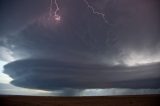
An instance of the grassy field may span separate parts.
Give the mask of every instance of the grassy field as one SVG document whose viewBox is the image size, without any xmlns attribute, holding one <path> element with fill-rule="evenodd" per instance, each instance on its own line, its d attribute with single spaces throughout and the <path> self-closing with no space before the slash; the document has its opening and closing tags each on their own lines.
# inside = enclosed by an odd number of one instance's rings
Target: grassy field
<svg viewBox="0 0 160 106">
<path fill-rule="evenodd" d="M 140 96 L 111 96 L 93 97 L 50 97 L 32 96 L 0 96 L 0 106 L 160 106 L 160 95 L 142 95 Z"/>
</svg>

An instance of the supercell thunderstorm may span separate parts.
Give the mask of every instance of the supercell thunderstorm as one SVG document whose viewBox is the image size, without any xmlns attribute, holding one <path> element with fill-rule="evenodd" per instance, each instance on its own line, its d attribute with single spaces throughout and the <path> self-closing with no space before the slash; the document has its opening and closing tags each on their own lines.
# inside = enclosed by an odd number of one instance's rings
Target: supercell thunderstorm
<svg viewBox="0 0 160 106">
<path fill-rule="evenodd" d="M 156 22 L 158 15 L 157 11 L 155 11 L 156 2 L 151 0 L 120 0 L 100 0 L 49 0 L 48 10 L 44 13 L 40 14 L 38 18 L 31 20 L 31 23 L 26 25 L 25 27 L 13 33 L 0 37 L 0 47 L 1 53 L 0 58 L 9 63 L 4 66 L 5 70 L 4 72 L 13 78 L 12 84 L 20 87 L 44 90 L 59 90 L 78 89 L 82 90 L 89 89 L 122 88 L 130 88 L 139 89 L 144 88 L 159 88 L 160 72 L 159 73 L 160 65 L 160 40 L 157 22 Z"/>
</svg>

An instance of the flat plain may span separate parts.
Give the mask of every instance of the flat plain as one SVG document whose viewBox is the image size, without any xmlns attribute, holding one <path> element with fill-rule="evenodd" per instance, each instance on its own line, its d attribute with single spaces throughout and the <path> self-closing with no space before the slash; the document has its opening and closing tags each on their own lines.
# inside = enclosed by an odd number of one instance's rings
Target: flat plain
<svg viewBox="0 0 160 106">
<path fill-rule="evenodd" d="M 138 95 L 136 96 L 102 96 L 84 97 L 62 97 L 40 96 L 0 96 L 0 106 L 160 106 L 160 95 Z"/>
</svg>

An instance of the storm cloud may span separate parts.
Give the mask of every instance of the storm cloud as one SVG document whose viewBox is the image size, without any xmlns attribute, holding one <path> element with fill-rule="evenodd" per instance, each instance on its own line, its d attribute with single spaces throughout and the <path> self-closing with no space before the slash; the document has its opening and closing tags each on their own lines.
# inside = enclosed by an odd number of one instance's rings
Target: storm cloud
<svg viewBox="0 0 160 106">
<path fill-rule="evenodd" d="M 67 0 L 58 2 L 60 7 L 59 15 L 61 15 L 62 19 L 59 23 L 54 23 L 53 19 L 48 19 L 48 1 L 40 0 L 21 0 L 23 1 L 16 0 L 13 2 L 9 2 L 2 0 L 3 6 L 1 12 L 7 14 L 0 14 L 2 16 L 0 28 L 1 28 L 0 39 L 0 59 L 9 63 L 4 66 L 4 72 L 13 78 L 12 84 L 20 87 L 47 90 L 67 90 L 66 95 L 71 94 L 74 90 L 116 88 L 131 88 L 135 89 L 160 88 L 160 50 L 159 11 L 159 1 L 155 0 L 98 0 L 87 0 L 95 9 L 97 11 L 104 13 L 108 23 L 104 22 L 103 17 L 92 12 L 92 11 L 83 0 Z"/>
<path fill-rule="evenodd" d="M 39 89 L 46 90 L 69 89 L 80 89 L 103 88 L 159 88 L 160 83 L 159 80 L 160 75 L 159 71 L 160 67 L 160 63 L 152 64 L 141 66 L 134 67 L 120 66 L 107 66 L 95 64 L 72 63 L 66 62 L 62 62 L 46 59 L 29 59 L 27 60 L 22 60 L 11 63 L 7 65 L 5 65 L 5 73 L 9 75 L 14 79 L 11 83 L 17 86 L 29 88 Z"/>
</svg>

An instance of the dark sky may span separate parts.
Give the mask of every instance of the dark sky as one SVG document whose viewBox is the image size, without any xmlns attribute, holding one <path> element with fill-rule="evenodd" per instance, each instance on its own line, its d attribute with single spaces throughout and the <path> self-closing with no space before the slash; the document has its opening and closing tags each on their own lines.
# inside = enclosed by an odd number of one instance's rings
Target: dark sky
<svg viewBox="0 0 160 106">
<path fill-rule="evenodd" d="M 96 12 L 103 13 L 107 22 L 107 24 L 101 14 L 94 13 L 83 0 L 57 0 L 60 9 L 57 14 L 61 16 L 61 21 L 56 22 L 53 17 L 49 17 L 49 12 L 50 0 L 0 0 L 0 53 L 0 57 L 1 61 L 6 61 L 9 63 L 4 66 L 5 71 L 3 72 L 9 75 L 14 79 L 11 84 L 21 87 L 53 91 L 51 90 L 81 89 L 79 90 L 88 89 L 123 88 L 143 89 L 148 88 L 160 88 L 160 51 L 159 10 L 159 0 L 88 0 L 88 3 L 93 7 Z M 54 2 L 52 12 L 54 13 L 56 9 Z"/>
</svg>

